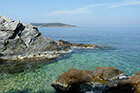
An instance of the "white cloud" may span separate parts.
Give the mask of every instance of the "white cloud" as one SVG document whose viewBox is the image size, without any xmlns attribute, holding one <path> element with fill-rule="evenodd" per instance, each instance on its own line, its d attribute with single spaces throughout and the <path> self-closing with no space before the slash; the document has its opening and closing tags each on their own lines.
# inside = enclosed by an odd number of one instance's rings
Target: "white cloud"
<svg viewBox="0 0 140 93">
<path fill-rule="evenodd" d="M 113 8 L 125 6 L 129 6 L 136 5 L 140 5 L 140 1 L 134 1 L 130 0 L 132 1 L 122 2 L 117 4 L 113 4 L 109 6 L 109 8 Z"/>
<path fill-rule="evenodd" d="M 81 8 L 77 8 L 72 10 L 59 10 L 48 13 L 47 16 L 54 16 L 63 15 L 78 14 L 83 14 L 90 13 L 92 8 L 99 7 L 103 6 L 107 8 L 115 8 L 125 6 L 140 5 L 140 0 L 139 1 L 137 0 L 125 0 L 119 3 L 108 3 L 94 4 L 89 5 Z"/>
<path fill-rule="evenodd" d="M 91 8 L 102 6 L 106 5 L 104 4 L 91 4 L 93 5 L 89 5 L 81 8 L 77 8 L 72 10 L 60 10 L 52 12 L 46 15 L 51 16 L 60 15 L 73 14 L 82 14 L 89 13 Z"/>
</svg>

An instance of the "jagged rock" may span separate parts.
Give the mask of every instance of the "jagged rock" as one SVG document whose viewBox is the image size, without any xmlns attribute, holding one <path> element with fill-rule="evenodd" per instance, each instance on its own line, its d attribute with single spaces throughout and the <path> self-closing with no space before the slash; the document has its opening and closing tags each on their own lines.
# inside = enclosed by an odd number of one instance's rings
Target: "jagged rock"
<svg viewBox="0 0 140 93">
<path fill-rule="evenodd" d="M 1 16 L 0 17 L 0 30 L 3 31 L 13 31 L 18 27 L 16 26 L 20 25 L 20 22 L 19 21 L 15 21 L 7 17 Z"/>
<path fill-rule="evenodd" d="M 55 88 L 58 93 L 85 93 L 89 92 L 94 93 L 101 93 L 106 92 L 109 87 L 116 86 L 120 80 L 125 79 L 126 77 L 120 70 L 112 67 L 97 67 L 94 71 L 80 70 L 74 69 L 72 68 L 60 75 L 60 77 L 56 80 L 52 82 L 52 86 Z"/>
<path fill-rule="evenodd" d="M 40 33 L 36 27 L 30 24 L 26 24 L 19 22 L 21 21 L 16 21 L 10 18 L 2 16 L 0 16 L 0 59 L 9 60 L 23 59 L 30 58 L 53 58 L 58 57 L 61 53 L 65 53 L 71 51 L 73 47 L 82 48 L 95 48 L 95 46 L 94 45 L 86 44 L 73 44 L 66 41 L 60 40 L 56 42 L 56 41 L 49 39 L 44 38 L 41 33 Z M 52 53 L 46 52 L 48 51 L 54 52 Z"/>
<path fill-rule="evenodd" d="M 14 57 L 14 59 L 20 59 L 20 56 L 28 56 L 23 58 L 28 58 L 29 55 L 31 59 L 31 54 L 32 55 L 34 52 L 34 56 L 32 56 L 33 57 L 35 56 L 36 58 L 36 54 L 40 53 L 40 57 L 45 54 L 45 56 L 47 52 L 45 51 L 54 51 L 53 55 L 57 54 L 56 57 L 58 57 L 58 54 L 62 53 L 62 51 L 68 51 L 72 49 L 71 46 L 61 45 L 56 42 L 53 40 L 44 38 L 38 30 L 38 29 L 30 24 L 26 24 L 19 22 L 21 21 L 16 21 L 6 17 L 2 16 L 0 16 L 0 53 L 2 56 L 0 58 L 9 59 Z M 57 51 L 61 51 L 60 53 L 56 53 L 54 52 L 59 52 Z M 47 58 L 49 58 L 48 55 Z M 41 53 L 44 52 L 46 53 Z"/>
</svg>

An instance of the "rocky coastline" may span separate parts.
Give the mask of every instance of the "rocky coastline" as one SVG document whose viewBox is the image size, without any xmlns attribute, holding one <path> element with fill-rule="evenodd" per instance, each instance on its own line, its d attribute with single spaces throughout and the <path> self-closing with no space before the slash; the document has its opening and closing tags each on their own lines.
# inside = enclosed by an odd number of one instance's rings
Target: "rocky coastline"
<svg viewBox="0 0 140 93">
<path fill-rule="evenodd" d="M 53 59 L 58 57 L 62 54 L 64 53 L 68 53 L 72 51 L 74 47 L 75 48 L 80 48 L 95 49 L 95 47 L 94 45 L 86 44 L 73 44 L 69 42 L 61 40 L 57 41 L 52 40 L 48 38 L 48 39 L 42 36 L 42 35 L 36 27 L 30 24 L 21 23 L 20 21 L 16 21 L 10 18 L 4 16 L 0 16 L 0 60 L 16 60 L 33 59 Z"/>
<path fill-rule="evenodd" d="M 86 44 L 80 44 L 72 43 L 62 40 L 55 41 L 44 37 L 42 35 L 36 27 L 30 24 L 21 23 L 20 21 L 16 21 L 10 18 L 2 16 L 0 16 L 0 62 L 10 61 L 15 62 L 18 60 L 26 60 L 30 59 L 34 60 L 49 59 L 55 59 L 59 57 L 63 54 L 69 53 L 73 51 L 73 49 L 104 49 L 107 47 L 96 46 L 98 45 Z M 128 77 L 127 75 L 118 69 L 113 67 L 95 67 L 97 68 L 92 71 L 86 70 L 79 70 L 72 68 L 65 72 L 60 75 L 58 79 L 53 81 L 52 83 L 52 87 L 59 93 L 140 93 L 140 72 L 137 73 L 133 76 Z M 25 64 L 25 66 L 19 62 L 19 63 L 11 67 L 7 65 L 2 68 L 1 66 L 1 70 L 0 73 L 2 73 L 2 71 L 10 73 L 15 73 L 24 71 L 24 69 L 28 67 Z M 8 67 L 8 72 L 7 70 Z"/>
</svg>

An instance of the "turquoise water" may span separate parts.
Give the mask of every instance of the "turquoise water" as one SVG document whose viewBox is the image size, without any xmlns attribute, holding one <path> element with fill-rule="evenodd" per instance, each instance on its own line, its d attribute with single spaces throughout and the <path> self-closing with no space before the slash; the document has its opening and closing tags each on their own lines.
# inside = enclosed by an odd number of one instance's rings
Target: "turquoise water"
<svg viewBox="0 0 140 93">
<path fill-rule="evenodd" d="M 52 39 L 58 40 L 61 39 L 69 41 L 75 43 L 86 43 L 95 44 L 103 46 L 107 46 L 112 47 L 111 49 L 99 50 L 74 50 L 74 52 L 69 55 L 64 55 L 66 56 L 59 59 L 61 60 L 56 60 L 49 64 L 46 63 L 48 62 L 42 62 L 38 68 L 33 70 L 34 71 L 25 71 L 20 73 L 12 74 L 0 73 L 0 93 L 55 93 L 54 89 L 51 86 L 51 82 L 56 79 L 57 79 L 60 74 L 66 71 L 70 68 L 72 68 L 92 70 L 97 66 L 112 66 L 118 68 L 124 72 L 129 75 L 133 75 L 134 74 L 138 71 L 140 70 L 140 28 L 95 28 L 79 27 L 77 28 L 40 28 L 40 30 L 45 37 L 49 37 Z"/>
</svg>

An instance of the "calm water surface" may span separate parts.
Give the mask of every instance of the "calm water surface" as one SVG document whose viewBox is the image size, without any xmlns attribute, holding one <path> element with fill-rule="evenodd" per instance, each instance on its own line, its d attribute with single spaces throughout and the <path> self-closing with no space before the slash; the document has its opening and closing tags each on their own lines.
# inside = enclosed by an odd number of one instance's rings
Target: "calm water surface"
<svg viewBox="0 0 140 93">
<path fill-rule="evenodd" d="M 64 40 L 75 43 L 85 43 L 94 44 L 102 46 L 107 46 L 112 47 L 111 49 L 101 50 L 76 50 L 70 55 L 63 58 L 59 60 L 57 60 L 50 64 L 48 64 L 41 66 L 33 71 L 25 71 L 21 73 L 13 74 L 0 73 L 0 93 L 35 93 L 55 93 L 54 89 L 51 86 L 51 82 L 56 79 L 57 79 L 59 75 L 63 72 L 68 70 L 68 69 L 74 67 L 72 68 L 83 69 L 92 70 L 97 66 L 112 66 L 118 68 L 124 72 L 129 75 L 133 75 L 134 74 L 138 71 L 140 70 L 140 28 L 92 28 L 82 27 L 78 27 L 76 28 L 39 28 L 39 29 L 45 37 L 48 37 L 55 40 L 63 39 Z"/>
</svg>

